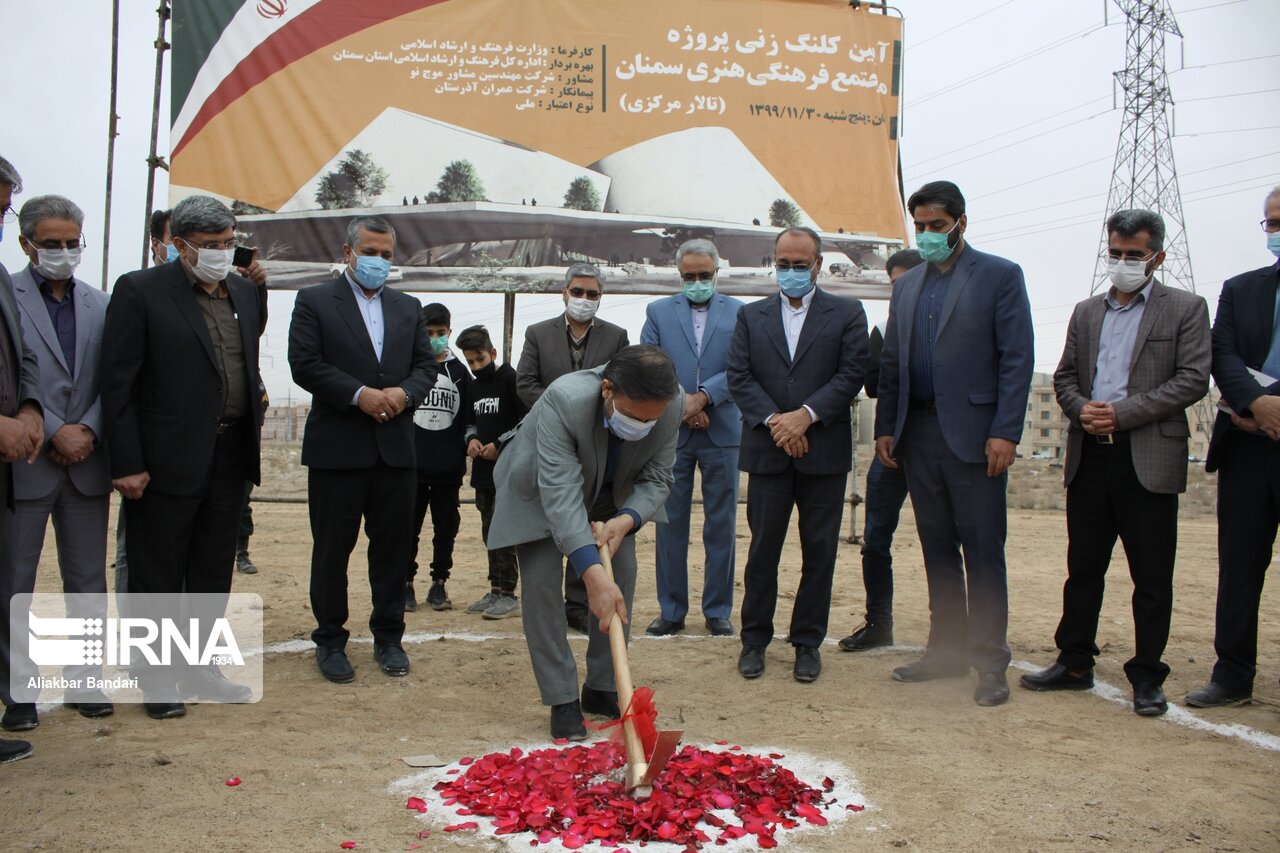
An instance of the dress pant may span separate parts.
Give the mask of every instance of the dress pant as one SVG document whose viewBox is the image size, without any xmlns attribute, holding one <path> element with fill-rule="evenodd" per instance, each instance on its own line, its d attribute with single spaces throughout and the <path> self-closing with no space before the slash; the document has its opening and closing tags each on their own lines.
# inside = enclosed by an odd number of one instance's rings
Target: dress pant
<svg viewBox="0 0 1280 853">
<path fill-rule="evenodd" d="M 705 618 L 729 618 L 732 613 L 735 560 L 736 517 L 739 474 L 737 468 L 738 446 L 720 447 L 712 442 L 705 430 L 691 430 L 685 444 L 677 449 L 673 470 L 674 481 L 665 508 L 668 521 L 656 523 L 656 574 L 657 592 L 662 618 L 675 622 L 684 621 L 689 609 L 688 562 L 690 546 L 690 525 L 695 468 L 700 468 L 702 477 L 703 517 L 702 541 L 705 551 L 705 570 L 701 608 Z"/>
<path fill-rule="evenodd" d="M 106 594 L 105 561 L 110 494 L 85 496 L 76 487 L 64 468 L 59 483 L 46 495 L 38 499 L 16 500 L 13 512 L 0 512 L 0 600 L 7 610 L 12 595 L 34 593 L 37 571 L 49 522 L 52 516 L 63 593 L 73 595 L 68 600 L 69 616 L 106 618 L 105 599 L 86 607 L 94 599 L 74 594 Z M 8 671 L 17 679 L 26 679 L 39 674 L 39 669 L 29 659 L 25 643 L 25 632 L 20 632 L 20 643 L 12 651 Z M 64 674 L 69 679 L 83 679 L 88 676 L 101 677 L 101 665 L 67 666 Z M 11 705 L 8 675 L 0 683 L 0 699 Z"/>
<path fill-rule="evenodd" d="M 913 409 L 909 414 L 902 437 L 899 455 L 904 465 L 926 569 L 931 620 L 926 656 L 953 662 L 968 662 L 980 673 L 1005 671 L 1012 656 L 1006 641 L 1008 616 L 1007 583 L 1004 549 L 1007 528 L 1006 507 L 1007 474 L 987 477 L 987 464 L 964 462 L 948 448 L 936 414 Z"/>
<path fill-rule="evenodd" d="M 130 599 L 128 616 L 156 619 L 177 617 L 173 605 L 180 593 L 225 596 L 230 593 L 240 517 L 243 506 L 245 473 L 248 454 L 253 452 L 250 422 L 245 422 L 219 435 L 206 477 L 196 493 L 185 495 L 166 494 L 148 487 L 140 499 L 123 501 L 128 552 L 128 592 L 132 594 L 169 594 L 145 599 Z M 182 674 L 178 667 L 145 668 L 140 662 L 134 668 L 148 702 L 179 701 L 173 687 Z M 200 616 L 220 616 L 221 608 L 212 600 L 205 599 L 200 609 Z M 206 631 L 212 622 L 201 620 Z"/>
<path fill-rule="evenodd" d="M 1060 651 L 1058 662 L 1072 670 L 1092 668 L 1099 653 L 1095 637 L 1104 595 L 1105 577 L 1118 536 L 1124 547 L 1133 584 L 1132 608 L 1135 630 L 1135 653 L 1123 666 L 1130 683 L 1163 685 L 1170 669 L 1161 659 L 1168 640 L 1173 598 L 1173 579 L 1177 533 L 1178 495 L 1150 493 L 1139 482 L 1133 463 L 1128 436 L 1122 433 L 1115 444 L 1100 445 L 1094 436 L 1084 435 L 1079 467 L 1067 491 L 1068 575 L 1063 594 L 1063 613 L 1054 639 Z"/>
<path fill-rule="evenodd" d="M 867 473 L 864 513 L 863 545 L 861 549 L 863 581 L 866 594 L 866 622 L 881 625 L 893 625 L 893 586 L 892 543 L 900 518 L 900 513 L 908 493 L 906 477 L 903 467 L 888 468 L 874 456 Z"/>
<path fill-rule="evenodd" d="M 1233 430 L 1225 437 L 1218 477 L 1218 538 L 1219 576 L 1216 613 L 1215 648 L 1217 656 L 1211 679 L 1233 693 L 1251 693 L 1256 671 L 1258 612 L 1266 573 L 1272 559 L 1280 513 L 1280 444 L 1264 437 Z"/>
<path fill-rule="evenodd" d="M 454 545 L 460 526 L 459 494 L 462 482 L 438 482 L 417 480 L 413 513 L 413 532 L 414 538 L 413 553 L 406 578 L 409 583 L 416 578 L 422 531 L 428 509 L 430 510 L 432 526 L 432 557 L 430 565 L 432 582 L 444 582 L 449 579 L 453 563 Z"/>
<path fill-rule="evenodd" d="M 487 550 L 488 560 L 488 579 L 491 589 L 514 596 L 518 581 L 518 570 L 516 550 L 512 545 L 500 548 Z M 487 543 L 489 531 L 496 505 L 496 488 L 475 487 L 476 504 L 481 518 L 482 540 Z"/>
<path fill-rule="evenodd" d="M 416 482 L 415 469 L 390 467 L 380 460 L 371 467 L 359 469 L 327 469 L 311 467 L 308 472 L 308 496 L 313 547 L 311 564 L 310 599 L 317 626 L 311 636 L 317 646 L 343 650 L 350 635 L 345 626 L 348 616 L 348 565 L 363 519 L 369 542 L 367 557 L 372 606 L 369 627 L 376 645 L 400 646 L 404 630 L 404 583 L 412 557 L 413 539 L 412 524 Z"/>
<path fill-rule="evenodd" d="M 515 546 L 522 585 L 522 615 L 523 627 L 542 704 L 551 706 L 573 702 L 579 698 L 578 673 L 575 659 L 567 638 L 567 626 L 560 589 L 560 580 L 564 558 L 550 537 Z M 589 613 L 585 685 L 599 691 L 614 692 L 616 688 L 608 634 L 599 630 L 599 623 L 594 613 Z M 626 536 L 611 561 L 615 582 L 622 592 L 629 616 L 633 613 L 632 606 L 635 586 L 636 564 L 634 537 Z M 629 639 L 629 623 L 625 628 Z"/>
<path fill-rule="evenodd" d="M 749 474 L 747 516 L 751 538 L 745 570 L 740 634 L 743 645 L 768 646 L 774 635 L 773 619 L 777 602 L 779 565 L 794 506 L 797 510 L 802 562 L 800 582 L 792 610 L 788 641 L 794 646 L 819 647 L 825 638 L 828 625 L 832 587 L 848 473 L 806 476 L 790 465 L 782 474 Z"/>
</svg>

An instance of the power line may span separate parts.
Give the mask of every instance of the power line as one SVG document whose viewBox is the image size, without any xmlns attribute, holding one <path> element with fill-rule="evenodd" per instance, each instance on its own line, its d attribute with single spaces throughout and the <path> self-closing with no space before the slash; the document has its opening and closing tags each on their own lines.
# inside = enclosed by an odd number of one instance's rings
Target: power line
<svg viewBox="0 0 1280 853">
<path fill-rule="evenodd" d="M 1046 136 L 1079 124 L 1085 123 L 1114 111 L 1114 108 L 1109 108 L 1092 115 L 1057 126 L 999 147 L 989 149 L 979 154 L 935 168 L 935 171 L 943 171 L 1017 146 Z"/>
<path fill-rule="evenodd" d="M 913 50 L 931 41 L 954 32 L 958 29 L 998 10 L 1017 2 L 1017 0 L 1007 0 L 1004 3 L 979 14 L 968 18 L 961 22 L 921 41 L 912 43 L 911 47 Z"/>
<path fill-rule="evenodd" d="M 1246 0 L 1226 0 L 1215 4 L 1191 8 L 1191 9 L 1182 10 L 1177 14 L 1182 15 L 1221 7 L 1246 2 Z"/>
<path fill-rule="evenodd" d="M 1096 31 L 1105 28 L 1108 24 L 1100 23 L 1068 35 L 1048 44 L 939 89 L 911 101 L 909 106 L 917 106 L 942 95 L 950 92 L 983 78 L 1060 47 L 1078 38 L 1084 38 Z"/>
<path fill-rule="evenodd" d="M 1193 70 L 1198 70 L 1212 67 L 1249 62 L 1258 61 L 1280 57 L 1280 53 L 1263 56 L 1220 61 L 1193 66 L 1188 66 L 1170 71 L 1170 74 Z"/>
<path fill-rule="evenodd" d="M 1197 133 L 1184 133 L 1176 134 L 1178 138 L 1235 133 L 1260 131 L 1280 129 L 1280 125 L 1274 125 L 1261 127 L 1199 132 Z"/>
<path fill-rule="evenodd" d="M 1176 103 L 1185 103 L 1208 100 L 1216 100 L 1277 92 L 1280 91 L 1280 88 L 1270 88 L 1272 89 L 1258 90 L 1252 92 L 1234 93 L 1197 97 L 1193 98 L 1179 99 Z"/>
<path fill-rule="evenodd" d="M 983 144 L 992 140 L 1001 138 L 1018 131 L 1077 110 L 1100 101 L 1106 100 L 1109 96 L 1102 96 L 1028 123 L 1001 132 L 969 144 L 951 149 L 944 153 L 917 162 L 904 167 L 909 170 L 917 169 L 924 164 L 957 152 Z"/>
<path fill-rule="evenodd" d="M 1018 183 L 993 191 L 968 198 L 972 201 L 1004 193 L 1011 190 L 1024 188 L 1028 184 L 1034 183 L 1054 177 L 1092 165 L 1112 159 L 1112 155 L 1108 155 L 1030 179 L 1022 179 Z"/>
</svg>

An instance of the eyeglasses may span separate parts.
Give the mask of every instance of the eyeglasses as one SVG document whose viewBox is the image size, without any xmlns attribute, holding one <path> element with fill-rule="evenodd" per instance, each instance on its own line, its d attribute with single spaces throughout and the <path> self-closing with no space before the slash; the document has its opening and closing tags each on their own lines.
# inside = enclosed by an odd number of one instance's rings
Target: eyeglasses
<svg viewBox="0 0 1280 853">
<path fill-rule="evenodd" d="M 698 273 L 685 273 L 681 274 L 681 279 L 685 282 L 709 282 L 715 279 L 715 272 L 710 271 Z"/>
<path fill-rule="evenodd" d="M 590 301 L 594 301 L 599 300 L 602 294 L 600 290 L 589 290 L 579 287 L 571 287 L 567 289 L 569 294 L 575 298 L 584 298 Z"/>
<path fill-rule="evenodd" d="M 1265 219 L 1260 222 L 1263 229 L 1266 233 L 1275 233 L 1280 232 L 1280 219 Z"/>
<path fill-rule="evenodd" d="M 83 236 L 77 240 L 64 241 L 54 240 L 37 241 L 29 240 L 29 243 L 39 249 L 50 251 L 55 251 L 61 249 L 84 249 L 87 245 Z"/>
<path fill-rule="evenodd" d="M 1144 255 L 1139 254 L 1137 250 L 1125 251 L 1108 249 L 1107 256 L 1110 260 L 1123 261 L 1138 261 L 1147 262 L 1153 257 L 1155 253 Z"/>
<path fill-rule="evenodd" d="M 187 245 L 197 249 L 218 250 L 233 250 L 238 246 L 235 238 L 224 241 L 209 241 L 198 243 L 185 241 Z"/>
<path fill-rule="evenodd" d="M 0 212 L 0 221 L 4 224 L 10 224 L 17 220 L 17 210 L 10 205 Z"/>
<path fill-rule="evenodd" d="M 776 271 L 806 270 L 811 270 L 812 263 L 798 262 L 791 263 L 784 261 L 779 261 L 774 264 Z"/>
</svg>

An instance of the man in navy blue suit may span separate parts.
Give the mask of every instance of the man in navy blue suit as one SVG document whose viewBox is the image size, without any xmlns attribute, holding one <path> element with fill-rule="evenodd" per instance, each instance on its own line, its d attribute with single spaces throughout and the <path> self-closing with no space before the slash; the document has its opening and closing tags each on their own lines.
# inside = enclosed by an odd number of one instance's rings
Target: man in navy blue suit
<svg viewBox="0 0 1280 853">
<path fill-rule="evenodd" d="M 688 240 L 678 248 L 674 257 L 682 282 L 682 293 L 649 303 L 640 343 L 658 345 L 672 357 L 685 397 L 684 414 L 679 432 L 672 490 L 665 507 L 668 520 L 656 524 L 656 577 L 660 615 L 647 627 L 647 634 L 661 636 L 683 631 L 689 604 L 687 568 L 688 564 L 691 505 L 695 467 L 701 470 L 704 514 L 702 538 L 706 553 L 702 606 L 706 627 L 713 636 L 733 636 L 731 618 L 734 585 L 738 450 L 741 432 L 741 414 L 730 393 L 726 371 L 729 345 L 742 301 L 715 292 L 720 259 L 715 244 L 705 239 Z"/>
<path fill-rule="evenodd" d="M 739 468 L 749 473 L 747 517 L 752 536 L 745 569 L 739 671 L 744 678 L 758 678 L 765 670 L 765 649 L 772 639 L 778 588 L 778 567 L 793 508 L 798 510 L 802 560 L 800 584 L 793 604 L 788 640 L 795 649 L 794 678 L 801 682 L 814 682 L 822 671 L 819 651 L 828 627 L 832 583 L 848 473 L 852 466 L 851 403 L 861 388 L 868 358 L 867 320 L 860 301 L 834 295 L 815 287 L 822 260 L 820 235 L 808 228 L 791 228 L 777 235 L 774 254 L 779 293 L 744 306 L 739 312 L 728 356 L 728 383 L 743 418 Z"/>
<path fill-rule="evenodd" d="M 1280 380 L 1280 317 L 1277 313 L 1280 262 L 1231 278 L 1222 286 L 1212 335 L 1212 373 L 1228 411 L 1221 411 L 1216 418 L 1205 470 L 1218 473 L 1219 572 L 1215 640 L 1217 659 L 1208 685 L 1185 696 L 1188 705 L 1205 708 L 1249 704 L 1256 671 L 1258 612 L 1266 571 L 1271 562 L 1280 514 Z M 1262 224 L 1270 251 L 1280 259 L 1280 189 L 1277 185 L 1266 197 Z"/>
<path fill-rule="evenodd" d="M 964 197 L 954 183 L 939 181 L 926 184 L 907 200 L 924 263 L 904 275 L 894 287 L 885 336 L 875 427 L 877 457 L 889 468 L 904 462 L 926 569 L 931 615 L 930 637 L 922 660 L 893 670 L 894 679 L 906 682 L 966 676 L 971 665 L 981 676 L 973 700 L 983 707 L 1004 704 L 1009 695 L 1005 673 L 1011 656 L 1006 640 L 1008 613 L 1005 557 L 1007 472 L 1021 437 L 1034 362 L 1032 321 L 1022 270 L 1013 262 L 975 250 L 964 239 L 967 222 Z"/>
</svg>

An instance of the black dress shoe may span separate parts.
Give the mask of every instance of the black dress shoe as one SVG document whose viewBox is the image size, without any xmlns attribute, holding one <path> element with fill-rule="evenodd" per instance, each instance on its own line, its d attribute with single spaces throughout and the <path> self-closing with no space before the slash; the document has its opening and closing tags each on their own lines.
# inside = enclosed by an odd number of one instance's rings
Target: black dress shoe
<svg viewBox="0 0 1280 853">
<path fill-rule="evenodd" d="M 949 678 L 964 678 L 968 676 L 969 666 L 961 662 L 943 661 L 926 655 L 918 661 L 896 668 L 892 672 L 893 679 L 900 682 L 913 683 Z"/>
<path fill-rule="evenodd" d="M 1001 705 L 1008 701 L 1010 693 L 1005 673 L 1001 672 L 980 673 L 978 685 L 973 696 L 976 705 L 990 707 Z"/>
<path fill-rule="evenodd" d="M 570 702 L 553 706 L 551 712 L 550 731 L 553 739 L 565 739 L 575 741 L 586 740 L 587 733 L 579 701 Z"/>
<path fill-rule="evenodd" d="M 621 716 L 616 692 L 602 691 L 584 686 L 582 693 L 581 710 L 586 713 L 607 717 L 614 720 L 618 720 Z"/>
<path fill-rule="evenodd" d="M 708 617 L 705 621 L 705 626 L 712 636 L 734 636 L 735 631 L 731 621 L 727 618 L 721 617 Z"/>
<path fill-rule="evenodd" d="M 566 621 L 569 629 L 585 635 L 589 633 L 587 610 L 570 609 L 566 609 Z"/>
<path fill-rule="evenodd" d="M 840 640 L 838 644 L 839 648 L 844 651 L 855 652 L 893 645 L 892 623 L 878 623 L 868 621 L 855 630 L 851 635 Z"/>
<path fill-rule="evenodd" d="M 0 739 L 0 764 L 17 761 L 30 756 L 34 750 L 28 741 L 12 739 Z"/>
<path fill-rule="evenodd" d="M 822 666 L 819 652 L 817 648 L 805 646 L 795 646 L 795 660 L 793 674 L 796 681 L 803 683 L 810 683 L 816 681 L 820 674 Z"/>
<path fill-rule="evenodd" d="M 751 679 L 760 677 L 765 669 L 764 646 L 744 645 L 738 661 L 738 671 L 744 678 Z"/>
<path fill-rule="evenodd" d="M 1211 681 L 1204 687 L 1185 696 L 1186 703 L 1190 706 L 1200 708 L 1230 707 L 1246 705 L 1251 703 L 1251 692 L 1244 692 L 1232 691 L 1217 683 Z"/>
<path fill-rule="evenodd" d="M 1167 712 L 1168 706 L 1165 695 L 1160 685 L 1149 683 L 1142 683 L 1133 685 L 1133 694 L 1134 698 L 1133 705 L 1135 713 L 1141 716 L 1160 716 Z"/>
<path fill-rule="evenodd" d="M 185 716 L 187 712 L 184 704 L 175 702 L 144 702 L 144 709 L 148 716 L 153 719 L 167 719 Z"/>
<path fill-rule="evenodd" d="M 78 710 L 81 716 L 92 719 L 106 717 L 114 713 L 114 706 L 100 690 L 68 696 L 71 701 L 64 702 L 64 707 Z"/>
<path fill-rule="evenodd" d="M 1027 689 L 1038 691 L 1088 690 L 1094 686 L 1093 670 L 1091 668 L 1082 675 L 1076 675 L 1063 664 L 1056 662 L 1039 672 L 1023 674 L 1019 680 L 1020 685 Z"/>
<path fill-rule="evenodd" d="M 344 650 L 325 647 L 316 648 L 316 657 L 318 666 L 323 676 L 332 683 L 348 683 L 354 680 L 355 672 L 346 655 Z"/>
<path fill-rule="evenodd" d="M 34 704 L 26 703 L 15 703 L 7 707 L 0 722 L 0 727 L 7 731 L 15 732 L 35 729 L 39 724 L 38 713 Z"/>
<path fill-rule="evenodd" d="M 214 665 L 190 668 L 178 684 L 179 695 L 187 699 L 226 703 L 248 703 L 252 697 L 252 689 L 246 685 L 231 681 Z"/>
<path fill-rule="evenodd" d="M 646 629 L 646 634 L 654 636 L 665 636 L 674 634 L 684 630 L 686 623 L 682 620 L 676 621 L 668 620 L 660 616 L 652 621 Z"/>
<path fill-rule="evenodd" d="M 397 677 L 407 675 L 410 669 L 409 659 L 403 649 L 398 646 L 375 644 L 374 657 L 380 668 L 387 675 Z"/>
</svg>

